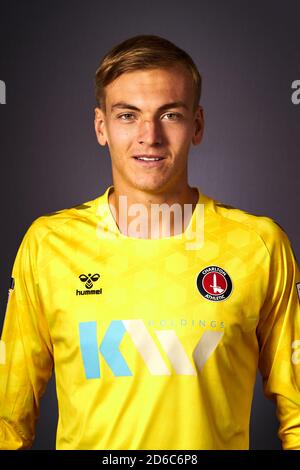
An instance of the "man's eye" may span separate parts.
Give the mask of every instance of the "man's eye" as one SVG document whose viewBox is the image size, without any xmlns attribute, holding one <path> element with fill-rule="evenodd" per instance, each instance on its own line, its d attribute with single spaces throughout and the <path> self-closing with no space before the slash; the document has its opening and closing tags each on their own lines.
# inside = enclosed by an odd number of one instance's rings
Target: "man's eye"
<svg viewBox="0 0 300 470">
<path fill-rule="evenodd" d="M 171 118 L 167 120 L 177 120 L 181 118 L 181 115 L 178 113 L 168 113 L 164 115 L 167 116 L 171 116 Z"/>
<path fill-rule="evenodd" d="M 131 117 L 133 116 L 135 116 L 131 113 L 125 113 L 118 116 L 118 118 L 122 120 L 131 120 L 126 118 L 129 116 Z"/>
</svg>

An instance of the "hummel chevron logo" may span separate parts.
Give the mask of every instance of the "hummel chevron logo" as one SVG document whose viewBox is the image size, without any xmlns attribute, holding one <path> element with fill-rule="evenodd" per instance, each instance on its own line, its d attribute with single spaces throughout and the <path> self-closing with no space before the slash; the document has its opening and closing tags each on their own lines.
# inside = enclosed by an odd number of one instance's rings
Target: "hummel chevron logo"
<svg viewBox="0 0 300 470">
<path fill-rule="evenodd" d="M 90 274 L 87 275 L 83 274 L 79 275 L 80 280 L 83 282 L 85 282 L 85 286 L 87 289 L 91 289 L 93 286 L 93 282 L 96 282 L 100 277 L 101 276 L 97 273 L 92 275 Z"/>
<path fill-rule="evenodd" d="M 85 283 L 85 287 L 89 290 L 80 290 L 76 289 L 76 295 L 95 294 L 102 294 L 102 288 L 96 290 L 92 290 L 93 284 L 94 283 L 100 278 L 100 274 L 96 273 L 92 275 L 91 273 L 87 274 L 81 274 L 78 276 L 81 281 Z"/>
<path fill-rule="evenodd" d="M 175 331 L 171 329 L 161 330 L 155 330 L 157 340 L 169 360 L 172 369 L 167 365 L 158 348 L 156 342 L 150 334 L 142 320 L 112 320 L 105 334 L 99 347 L 97 336 L 97 321 L 79 323 L 80 346 L 85 374 L 87 379 L 91 379 L 100 378 L 100 370 L 99 351 L 115 376 L 132 376 L 133 374 L 119 348 L 122 340 L 125 334 L 129 335 L 136 349 L 139 353 L 151 375 L 171 375 L 173 369 L 177 375 L 197 375 L 197 370 L 201 371 L 205 363 L 215 350 L 223 335 L 223 332 L 214 331 L 208 330 L 203 333 L 200 339 L 194 347 L 192 355 L 194 361 L 191 362 L 178 337 Z"/>
</svg>

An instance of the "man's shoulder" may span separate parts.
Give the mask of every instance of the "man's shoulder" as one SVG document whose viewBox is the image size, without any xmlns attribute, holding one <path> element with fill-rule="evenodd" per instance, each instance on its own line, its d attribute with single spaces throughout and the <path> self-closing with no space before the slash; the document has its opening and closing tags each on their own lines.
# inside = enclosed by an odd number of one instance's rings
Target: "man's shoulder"
<svg viewBox="0 0 300 470">
<path fill-rule="evenodd" d="M 80 223 L 84 222 L 93 217 L 95 211 L 94 208 L 95 202 L 99 197 L 70 207 L 63 208 L 52 212 L 42 214 L 33 220 L 27 229 L 24 238 L 25 238 L 39 242 L 48 234 L 59 231 L 67 226 L 68 230 L 76 229 Z"/>
<path fill-rule="evenodd" d="M 236 237 L 246 234 L 259 237 L 269 250 L 275 242 L 284 242 L 288 240 L 285 230 L 276 219 L 267 214 L 261 214 L 254 212 L 250 212 L 244 209 L 232 205 L 226 204 L 216 199 L 209 198 L 212 202 L 210 205 L 211 210 L 219 221 L 219 225 Z"/>
</svg>

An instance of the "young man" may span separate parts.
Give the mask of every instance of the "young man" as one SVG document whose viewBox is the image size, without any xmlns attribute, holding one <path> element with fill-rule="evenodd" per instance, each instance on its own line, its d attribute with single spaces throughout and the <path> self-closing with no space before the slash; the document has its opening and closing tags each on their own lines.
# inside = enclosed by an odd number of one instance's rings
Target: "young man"
<svg viewBox="0 0 300 470">
<path fill-rule="evenodd" d="M 278 434 L 284 449 L 300 449 L 300 359 L 299 270 L 286 234 L 271 218 L 257 216 L 222 204 L 188 184 L 187 160 L 190 146 L 201 143 L 204 121 L 200 100 L 201 77 L 191 58 L 172 43 L 156 36 L 136 36 L 118 45 L 104 57 L 96 73 L 95 129 L 99 144 L 108 145 L 111 157 L 113 182 L 101 196 L 82 205 L 42 216 L 35 220 L 26 232 L 15 261 L 1 344 L 0 427 L 0 448 L 11 449 L 29 447 L 33 441 L 40 399 L 54 364 L 59 408 L 57 449 L 248 449 L 250 413 L 257 368 L 261 371 L 266 396 L 275 401 L 280 425 Z"/>
</svg>

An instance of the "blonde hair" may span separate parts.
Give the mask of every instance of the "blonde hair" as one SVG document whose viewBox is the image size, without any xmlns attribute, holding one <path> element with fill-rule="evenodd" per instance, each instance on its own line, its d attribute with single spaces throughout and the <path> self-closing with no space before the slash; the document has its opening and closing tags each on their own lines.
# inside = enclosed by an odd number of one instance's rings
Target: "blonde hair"
<svg viewBox="0 0 300 470">
<path fill-rule="evenodd" d="M 123 73 L 139 70 L 147 69 L 164 68 L 175 66 L 180 64 L 190 71 L 195 91 L 194 110 L 195 112 L 200 100 L 202 79 L 197 67 L 190 56 L 184 51 L 168 40 L 164 38 L 154 35 L 137 35 L 126 40 L 112 48 L 102 59 L 95 75 L 95 91 L 97 104 L 106 113 L 105 100 L 105 87 L 112 82 Z"/>
</svg>

